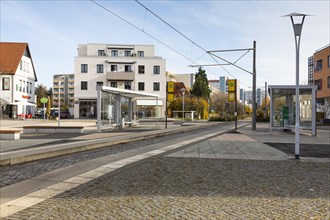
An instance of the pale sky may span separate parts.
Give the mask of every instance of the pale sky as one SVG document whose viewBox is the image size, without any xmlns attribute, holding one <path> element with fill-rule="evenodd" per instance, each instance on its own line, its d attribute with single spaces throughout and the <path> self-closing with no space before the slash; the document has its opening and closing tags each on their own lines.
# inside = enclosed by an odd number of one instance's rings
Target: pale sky
<svg viewBox="0 0 330 220">
<path fill-rule="evenodd" d="M 186 39 L 148 12 L 135 1 L 95 1 L 127 21 L 136 27 L 145 31 L 138 30 L 89 0 L 79 1 L 26 1 L 1 0 L 1 42 L 28 42 L 38 78 L 37 84 L 42 84 L 48 87 L 52 87 L 52 75 L 59 73 L 74 73 L 74 58 L 77 54 L 77 44 L 95 43 L 116 44 L 146 44 L 155 45 L 155 55 L 166 59 L 166 70 L 175 73 L 197 73 L 197 68 L 188 67 L 195 61 L 198 65 L 213 64 L 217 63 L 198 46 L 206 50 L 227 50 L 252 48 L 255 40 L 257 47 L 257 87 L 263 87 L 266 81 L 268 85 L 295 85 L 295 48 L 293 30 L 290 18 L 281 16 L 295 12 L 313 15 L 306 18 L 303 28 L 300 49 L 300 82 L 306 84 L 307 80 L 307 59 L 318 49 L 329 44 L 330 32 L 329 15 L 330 1 L 216 1 L 177 1 L 166 0 L 140 1 L 144 5 L 191 40 Z M 252 75 L 232 66 L 216 67 L 205 67 L 209 79 L 218 79 L 221 75 L 240 80 L 240 87 L 247 89 L 252 86 Z M 252 50 L 235 64 L 252 72 Z M 246 52 L 226 52 L 216 54 L 229 61 L 234 62 Z M 218 59 L 219 64 L 224 62 Z M 146 34 L 152 35 L 156 40 Z"/>
</svg>

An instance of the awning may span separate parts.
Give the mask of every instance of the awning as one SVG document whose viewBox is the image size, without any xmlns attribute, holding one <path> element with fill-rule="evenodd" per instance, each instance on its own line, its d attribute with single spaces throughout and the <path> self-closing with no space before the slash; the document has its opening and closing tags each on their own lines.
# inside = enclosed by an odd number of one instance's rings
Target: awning
<svg viewBox="0 0 330 220">
<path fill-rule="evenodd" d="M 158 106 L 164 106 L 163 105 L 163 104 L 162 100 L 158 100 L 158 103 L 157 103 L 157 100 L 136 100 L 136 104 L 139 106 L 157 106 L 157 105 L 158 104 Z"/>
</svg>

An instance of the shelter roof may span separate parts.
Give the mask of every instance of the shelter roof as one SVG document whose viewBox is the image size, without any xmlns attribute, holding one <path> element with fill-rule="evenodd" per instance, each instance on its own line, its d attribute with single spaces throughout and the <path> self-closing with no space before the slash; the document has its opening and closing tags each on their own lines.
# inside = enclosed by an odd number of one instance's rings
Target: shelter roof
<svg viewBox="0 0 330 220">
<path fill-rule="evenodd" d="M 122 89 L 111 87 L 106 86 L 102 86 L 101 89 L 101 91 L 106 92 L 108 92 L 112 94 L 119 94 L 125 97 L 137 98 L 142 97 L 158 98 L 159 96 L 160 95 L 156 94 L 142 92 L 130 90 Z"/>
</svg>

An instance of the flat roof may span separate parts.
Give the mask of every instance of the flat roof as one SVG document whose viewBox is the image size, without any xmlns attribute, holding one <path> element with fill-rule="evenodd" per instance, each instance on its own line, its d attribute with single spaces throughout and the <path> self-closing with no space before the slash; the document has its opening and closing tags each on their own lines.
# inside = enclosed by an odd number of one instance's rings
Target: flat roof
<svg viewBox="0 0 330 220">
<path fill-rule="evenodd" d="M 140 97 L 146 97 L 159 98 L 159 95 L 157 94 L 148 93 L 136 91 L 123 89 L 115 88 L 114 87 L 102 86 L 101 89 L 101 91 L 110 93 L 115 94 L 119 94 L 125 97 L 137 98 Z"/>
</svg>

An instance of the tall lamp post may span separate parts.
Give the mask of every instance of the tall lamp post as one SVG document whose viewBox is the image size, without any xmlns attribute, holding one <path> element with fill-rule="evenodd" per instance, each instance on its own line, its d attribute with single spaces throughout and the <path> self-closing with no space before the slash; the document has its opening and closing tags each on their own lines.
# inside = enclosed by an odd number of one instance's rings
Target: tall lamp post
<svg viewBox="0 0 330 220">
<path fill-rule="evenodd" d="M 184 115 L 184 98 L 186 89 L 185 88 L 181 88 L 180 91 L 182 92 L 183 102 L 183 110 L 182 108 L 183 121 L 183 123 L 185 118 Z"/>
<path fill-rule="evenodd" d="M 300 139 L 299 135 L 300 129 L 300 110 L 299 89 L 299 58 L 300 42 L 302 29 L 305 17 L 305 16 L 309 16 L 306 14 L 296 13 L 292 13 L 284 16 L 282 17 L 290 17 L 293 26 L 295 42 L 296 56 L 296 89 L 295 87 L 296 93 L 296 98 L 295 125 L 295 159 L 299 159 L 300 151 Z M 294 18 L 295 17 L 301 18 L 301 19 L 300 23 L 296 21 L 295 23 Z"/>
</svg>

